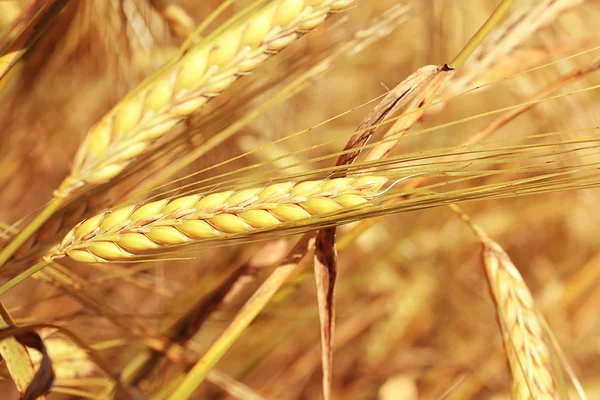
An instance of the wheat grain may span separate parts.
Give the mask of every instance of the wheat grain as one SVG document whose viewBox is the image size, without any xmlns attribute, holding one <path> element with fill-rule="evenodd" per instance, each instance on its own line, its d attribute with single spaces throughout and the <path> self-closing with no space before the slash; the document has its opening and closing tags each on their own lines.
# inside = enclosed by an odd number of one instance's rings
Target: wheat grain
<svg viewBox="0 0 600 400">
<path fill-rule="evenodd" d="M 549 359 L 549 351 L 542 335 L 542 328 L 537 318 L 531 293 L 519 272 L 503 249 L 484 234 L 480 234 L 483 246 L 483 262 L 493 298 L 496 304 L 497 311 L 512 378 L 512 398 L 518 400 L 554 400 L 554 386 Z"/>
<path fill-rule="evenodd" d="M 168 247 L 227 237 L 235 234 L 250 233 L 254 230 L 276 227 L 282 223 L 304 220 L 315 216 L 363 205 L 381 194 L 380 190 L 388 178 L 376 176 L 362 176 L 360 177 L 307 181 L 296 183 L 290 182 L 278 183 L 259 188 L 220 192 L 207 195 L 189 195 L 169 200 L 160 200 L 141 205 L 134 205 L 98 214 L 77 225 L 66 235 L 61 244 L 49 257 L 56 258 L 66 255 L 76 260 L 86 262 L 104 262 L 130 258 Z"/>
<path fill-rule="evenodd" d="M 212 36 L 196 45 L 185 48 L 180 57 L 143 82 L 140 86 L 118 104 L 95 125 L 91 128 L 76 154 L 70 173 L 57 192 L 57 197 L 66 197 L 75 189 L 86 184 L 98 184 L 109 180 L 117 175 L 136 157 L 148 150 L 154 142 L 182 120 L 199 109 L 207 102 L 218 95 L 240 77 L 250 73 L 271 55 L 277 53 L 301 35 L 319 25 L 331 14 L 343 10 L 351 4 L 353 0 L 279 0 L 271 2 L 239 23 L 231 23 Z"/>
</svg>

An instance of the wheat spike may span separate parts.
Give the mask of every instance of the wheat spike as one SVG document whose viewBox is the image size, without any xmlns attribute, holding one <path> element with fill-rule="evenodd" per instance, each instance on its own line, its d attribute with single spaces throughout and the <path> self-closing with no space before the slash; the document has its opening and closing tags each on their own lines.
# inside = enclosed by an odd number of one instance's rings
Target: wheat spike
<svg viewBox="0 0 600 400">
<path fill-rule="evenodd" d="M 329 15 L 347 8 L 354 0 L 277 0 L 269 3 L 241 21 L 235 20 L 198 44 L 184 47 L 179 57 L 148 78 L 92 127 L 77 152 L 70 173 L 56 193 L 56 197 L 66 197 L 73 190 L 86 184 L 97 184 L 105 182 L 116 176 L 136 157 L 148 150 L 154 142 L 182 120 L 199 109 L 207 102 L 218 95 L 240 77 L 250 73 L 270 56 L 277 53 L 297 38 L 322 23 Z"/>
<path fill-rule="evenodd" d="M 497 311 L 512 378 L 512 398 L 516 400 L 553 400 L 555 390 L 550 365 L 548 348 L 542 336 L 542 328 L 536 314 L 531 293 L 519 272 L 503 249 L 496 243 L 487 237 L 481 237 L 483 245 L 483 262 Z"/>
<path fill-rule="evenodd" d="M 236 234 L 250 233 L 254 230 L 276 227 L 285 222 L 305 220 L 315 216 L 363 205 L 381 194 L 380 188 L 386 183 L 387 178 L 376 176 L 357 177 L 307 181 L 297 183 L 291 182 L 278 183 L 262 187 L 227 191 L 203 195 L 197 194 L 125 207 L 99 214 L 80 223 L 66 235 L 58 249 L 51 253 L 50 258 L 58 258 L 66 255 L 75 260 L 86 262 L 108 262 L 147 254 L 151 251 L 181 245 L 222 238 Z"/>
</svg>

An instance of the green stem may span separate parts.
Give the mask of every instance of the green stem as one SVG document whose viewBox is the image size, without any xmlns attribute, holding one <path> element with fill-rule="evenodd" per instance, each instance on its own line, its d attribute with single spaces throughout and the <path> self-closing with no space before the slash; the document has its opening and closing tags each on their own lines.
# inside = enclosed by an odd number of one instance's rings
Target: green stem
<svg viewBox="0 0 600 400">
<path fill-rule="evenodd" d="M 503 0 L 486 21 L 459 53 L 450 64 L 451 68 L 457 69 L 461 68 L 466 61 L 472 54 L 475 50 L 487 36 L 494 27 L 502 18 L 512 4 L 514 0 Z"/>
<path fill-rule="evenodd" d="M 6 245 L 0 252 L 0 269 L 29 237 L 35 233 L 42 225 L 46 221 L 58 210 L 63 203 L 63 199 L 59 197 L 54 197 L 47 205 L 31 222 Z"/>
<path fill-rule="evenodd" d="M 212 369 L 216 364 L 239 338 L 279 289 L 296 268 L 297 263 L 290 263 L 279 267 L 273 272 L 243 307 L 232 322 L 205 354 L 192 368 L 170 396 L 168 400 L 185 400 L 189 398 L 197 388 L 206 378 Z"/>
<path fill-rule="evenodd" d="M 28 278 L 48 265 L 53 261 L 44 257 L 43 259 L 34 266 L 28 269 L 12 279 L 1 286 L 0 287 L 0 296 L 4 294 Z"/>
</svg>

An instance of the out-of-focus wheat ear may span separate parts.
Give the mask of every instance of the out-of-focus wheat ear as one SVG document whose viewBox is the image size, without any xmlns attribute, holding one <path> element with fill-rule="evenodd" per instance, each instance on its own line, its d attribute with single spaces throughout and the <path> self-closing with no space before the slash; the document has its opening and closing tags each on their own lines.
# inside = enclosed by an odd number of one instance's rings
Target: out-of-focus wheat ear
<svg viewBox="0 0 600 400">
<path fill-rule="evenodd" d="M 28 7 L 24 8 L 20 16 L 14 22 L 8 33 L 0 42 L 0 81 L 7 74 L 14 65 L 18 62 L 40 37 L 43 32 L 51 25 L 62 10 L 71 0 L 48 0 L 41 2 L 33 2 Z"/>
<path fill-rule="evenodd" d="M 75 157 L 70 174 L 58 190 L 58 196 L 67 196 L 75 189 L 85 185 L 107 182 L 124 170 L 134 159 L 150 149 L 152 144 L 178 123 L 196 111 L 227 88 L 240 77 L 250 73 L 272 55 L 277 53 L 303 34 L 321 24 L 327 17 L 348 7 L 353 0 L 316 0 L 309 1 L 277 0 L 271 2 L 242 19 L 234 17 L 233 21 L 223 24 L 224 28 L 195 45 L 186 46 L 179 57 L 148 78 L 104 116 L 87 134 Z"/>
<path fill-rule="evenodd" d="M 502 247 L 494 241 L 457 206 L 451 203 L 450 208 L 461 217 L 466 224 L 472 229 L 482 245 L 482 262 L 490 290 L 491 297 L 496 306 L 496 311 L 511 374 L 511 388 L 512 398 L 516 400 L 555 400 L 555 385 L 551 365 L 549 348 L 543 336 L 542 324 L 538 317 L 532 294 L 518 270 Z"/>
<path fill-rule="evenodd" d="M 150 3 L 163 17 L 168 24 L 171 30 L 180 38 L 184 39 L 190 36 L 194 30 L 194 21 L 179 5 L 168 2 L 164 0 L 152 0 Z"/>
<path fill-rule="evenodd" d="M 512 399 L 554 400 L 555 386 L 551 370 L 549 350 L 544 340 L 542 328 L 537 316 L 532 295 L 521 275 L 501 246 L 486 236 L 479 235 L 483 248 L 482 259 L 493 299 L 496 305 L 497 312 L 512 378 Z"/>
<path fill-rule="evenodd" d="M 516 12 L 505 21 L 491 34 L 481 44 L 475 51 L 470 59 L 465 63 L 464 68 L 460 75 L 449 84 L 444 94 L 445 99 L 456 94 L 472 88 L 478 84 L 481 77 L 489 71 L 490 67 L 503 60 L 515 49 L 535 33 L 552 24 L 554 20 L 564 13 L 583 3 L 585 0 L 542 0 L 538 2 L 531 2 L 532 6 Z"/>
</svg>

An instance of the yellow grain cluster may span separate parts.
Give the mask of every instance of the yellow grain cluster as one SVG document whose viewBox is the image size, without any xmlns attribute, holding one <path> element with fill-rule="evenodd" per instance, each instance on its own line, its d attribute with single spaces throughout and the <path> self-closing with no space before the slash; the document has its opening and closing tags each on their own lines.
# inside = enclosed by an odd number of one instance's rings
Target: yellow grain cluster
<svg viewBox="0 0 600 400">
<path fill-rule="evenodd" d="M 553 400 L 555 389 L 550 367 L 549 350 L 543 338 L 542 328 L 536 314 L 531 293 L 519 272 L 503 249 L 489 238 L 485 238 L 484 242 L 483 261 L 494 301 L 495 301 L 512 378 L 512 398 L 516 400 Z"/>
<path fill-rule="evenodd" d="M 221 238 L 238 234 L 248 234 L 259 229 L 274 228 L 283 223 L 306 220 L 312 217 L 363 205 L 381 194 L 380 188 L 386 183 L 387 178 L 376 176 L 362 176 L 350 178 L 279 183 L 257 188 L 221 192 L 205 195 L 192 195 L 129 206 L 99 214 L 80 223 L 67 234 L 56 252 L 50 256 L 56 258 L 66 255 L 76 260 L 86 262 L 103 262 L 130 258 L 168 247 Z"/>
<path fill-rule="evenodd" d="M 208 101 L 219 94 L 241 76 L 248 74 L 271 55 L 281 50 L 302 34 L 321 24 L 329 15 L 347 8 L 354 0 L 276 0 L 269 3 L 241 21 L 234 21 L 205 40 L 182 51 L 181 56 L 144 81 L 139 87 L 119 103 L 90 130 L 77 152 L 70 174 L 57 192 L 58 197 L 69 195 L 70 191 L 87 183 L 94 184 L 106 182 L 117 175 L 137 156 L 148 150 L 152 143 L 189 115 L 196 111 Z"/>
</svg>

